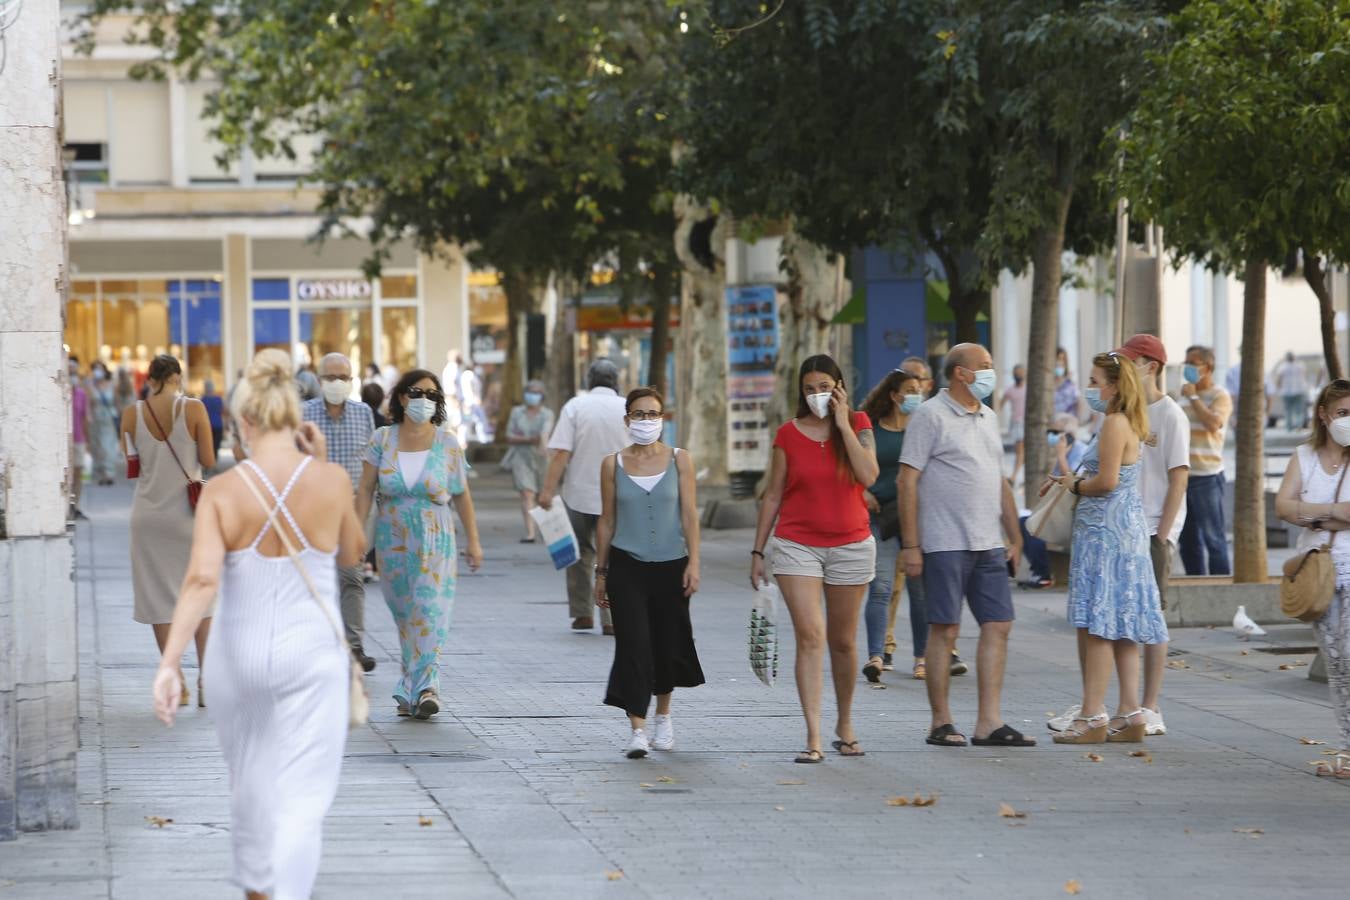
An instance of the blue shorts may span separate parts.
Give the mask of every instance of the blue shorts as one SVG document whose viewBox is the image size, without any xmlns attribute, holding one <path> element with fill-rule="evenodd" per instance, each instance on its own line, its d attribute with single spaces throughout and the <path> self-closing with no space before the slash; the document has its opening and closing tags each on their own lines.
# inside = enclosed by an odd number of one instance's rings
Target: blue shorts
<svg viewBox="0 0 1350 900">
<path fill-rule="evenodd" d="M 1011 595 L 1005 550 L 1000 548 L 981 551 L 942 551 L 923 554 L 923 578 L 927 607 L 927 617 L 930 624 L 959 624 L 961 620 L 962 600 L 966 599 L 977 622 L 982 625 L 988 622 L 1009 622 L 1015 619 Z"/>
</svg>

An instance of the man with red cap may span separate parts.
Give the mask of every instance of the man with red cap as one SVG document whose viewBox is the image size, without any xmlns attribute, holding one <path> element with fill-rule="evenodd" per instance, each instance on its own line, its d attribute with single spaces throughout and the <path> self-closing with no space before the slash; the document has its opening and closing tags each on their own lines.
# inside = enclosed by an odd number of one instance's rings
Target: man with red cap
<svg viewBox="0 0 1350 900">
<path fill-rule="evenodd" d="M 1172 566 L 1172 557 L 1186 514 L 1186 493 L 1189 471 L 1190 424 L 1184 412 L 1173 398 L 1161 391 L 1161 378 L 1167 359 L 1163 343 L 1153 334 L 1135 334 L 1117 352 L 1134 361 L 1147 395 L 1150 433 L 1141 450 L 1141 487 L 1143 506 L 1151 528 L 1150 550 L 1162 606 L 1166 608 L 1168 582 Z M 1143 705 L 1147 715 L 1146 733 L 1152 735 L 1164 734 L 1166 729 L 1160 712 L 1159 697 L 1168 648 L 1166 644 L 1144 646 L 1145 673 Z"/>
<path fill-rule="evenodd" d="M 1133 361 L 1146 392 L 1150 433 L 1141 446 L 1141 490 L 1143 507 L 1150 526 L 1150 553 L 1162 605 L 1165 610 L 1173 547 L 1177 543 L 1186 514 L 1185 503 L 1189 469 L 1190 423 L 1177 402 L 1161 390 L 1160 381 L 1167 358 L 1163 343 L 1154 335 L 1136 334 L 1114 352 Z M 1142 705 L 1146 718 L 1145 727 L 1147 735 L 1163 735 L 1166 729 L 1160 710 L 1160 694 L 1168 646 L 1164 643 L 1144 645 L 1144 693 Z M 1062 731 L 1081 710 L 1071 708 L 1049 722 L 1051 730 Z M 1080 642 L 1080 658 L 1084 649 Z"/>
</svg>

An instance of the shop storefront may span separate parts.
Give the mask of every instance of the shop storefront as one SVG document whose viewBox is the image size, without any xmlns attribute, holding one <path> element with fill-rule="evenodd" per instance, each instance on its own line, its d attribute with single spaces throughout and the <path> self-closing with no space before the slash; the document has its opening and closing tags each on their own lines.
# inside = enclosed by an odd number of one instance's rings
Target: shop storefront
<svg viewBox="0 0 1350 900">
<path fill-rule="evenodd" d="M 88 239 L 86 233 L 120 231 L 131 226 L 104 221 L 73 235 L 71 247 L 72 283 L 66 314 L 65 341 L 86 370 L 94 358 L 132 370 L 139 390 L 151 360 L 159 353 L 171 353 L 183 363 L 187 391 L 200 395 L 208 379 L 223 394 L 258 349 L 276 347 L 292 355 L 298 366 L 316 362 L 328 353 L 339 352 L 351 358 L 354 371 L 363 375 L 372 363 L 380 368 L 381 381 L 391 386 L 398 373 L 421 366 L 440 372 L 452 347 L 468 349 L 468 269 L 457 254 L 426 256 L 406 247 L 396 248 L 380 277 L 368 280 L 360 269 L 371 248 L 365 242 L 338 238 L 318 245 L 300 238 L 223 234 L 213 239 Z"/>
<path fill-rule="evenodd" d="M 185 379 L 191 392 L 200 393 L 205 381 L 212 380 L 219 389 L 224 385 L 225 367 L 221 275 L 197 273 L 189 276 L 170 278 L 96 278 L 73 281 L 67 309 L 66 342 L 85 368 L 97 358 L 112 368 L 125 365 L 132 371 L 138 391 L 152 358 L 160 353 L 169 353 L 180 359 L 185 367 Z"/>
<path fill-rule="evenodd" d="M 272 346 L 293 353 L 298 363 L 317 362 L 327 353 L 338 352 L 348 356 L 355 372 L 363 373 L 373 361 L 389 381 L 394 373 L 418 367 L 422 358 L 419 343 L 421 300 L 416 272 L 391 272 L 372 282 L 360 275 L 309 272 L 280 277 L 271 275 L 252 277 L 250 287 L 249 344 L 255 351 Z"/>
</svg>

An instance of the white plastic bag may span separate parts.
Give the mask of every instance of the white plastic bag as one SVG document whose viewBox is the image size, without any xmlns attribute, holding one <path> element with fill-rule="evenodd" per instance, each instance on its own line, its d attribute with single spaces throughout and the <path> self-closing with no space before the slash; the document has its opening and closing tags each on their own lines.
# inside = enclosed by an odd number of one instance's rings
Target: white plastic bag
<svg viewBox="0 0 1350 900">
<path fill-rule="evenodd" d="M 530 514 L 537 524 L 556 570 L 563 570 L 579 561 L 579 547 L 564 503 L 559 499 L 555 499 L 549 509 L 537 506 L 530 509 Z"/>
<path fill-rule="evenodd" d="M 751 667 L 757 677 L 768 686 L 774 686 L 778 671 L 778 644 L 779 588 L 774 584 L 761 585 L 755 592 L 749 618 L 748 653 Z"/>
</svg>

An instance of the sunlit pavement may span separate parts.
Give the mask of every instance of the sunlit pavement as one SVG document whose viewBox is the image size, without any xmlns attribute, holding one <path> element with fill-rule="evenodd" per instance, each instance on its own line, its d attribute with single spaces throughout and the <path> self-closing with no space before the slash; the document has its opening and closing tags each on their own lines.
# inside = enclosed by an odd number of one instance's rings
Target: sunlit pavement
<svg viewBox="0 0 1350 900">
<path fill-rule="evenodd" d="M 488 557 L 482 573 L 462 576 L 443 677 L 444 713 L 428 723 L 396 718 L 389 694 L 397 672 L 397 640 L 379 592 L 369 598 L 367 650 L 380 660 L 372 677 L 373 722 L 350 737 L 340 794 L 328 819 L 318 897 L 717 897 L 1062 896 L 1069 881 L 1094 897 L 1344 897 L 1350 866 L 1344 847 L 1350 785 L 1312 777 L 1310 765 L 1336 738 L 1326 687 L 1305 680 L 1310 652 L 1268 653 L 1312 645 L 1308 628 L 1276 628 L 1265 642 L 1243 643 L 1225 629 L 1176 631 L 1164 707 L 1169 734 L 1142 745 L 1056 746 L 1048 741 L 1046 714 L 1078 700 L 1073 634 L 1063 620 L 1063 594 L 1019 593 L 1004 707 L 1007 721 L 1043 741 L 1032 750 L 946 749 L 923 745 L 928 718 L 923 686 L 904 671 L 887 673 L 885 690 L 857 684 L 857 730 L 868 756 L 808 766 L 791 763 L 805 741 L 793 685 L 790 635 L 776 688 L 760 685 L 745 661 L 749 532 L 710 532 L 705 540 L 703 589 L 695 601 L 695 631 L 708 685 L 676 694 L 676 751 L 633 762 L 622 757 L 625 718 L 600 703 L 612 651 L 610 638 L 570 632 L 561 575 L 553 572 L 542 547 L 518 544 L 522 527 L 515 499 L 493 466 L 473 483 Z M 134 622 L 126 534 L 130 489 L 87 489 L 89 519 L 77 529 L 81 643 L 81 830 L 28 836 L 0 846 L 0 898 L 237 898 L 229 883 L 228 786 L 207 711 L 187 707 L 173 730 L 163 730 L 150 713 L 149 685 L 156 661 L 151 630 Z M 975 672 L 952 681 L 958 727 L 974 727 Z M 959 649 L 973 663 L 976 631 L 968 621 Z M 899 665 L 906 670 L 908 622 L 901 618 Z M 891 804 L 916 795 L 937 799 L 930 807 Z M 1001 817 L 1001 803 L 1026 816 Z M 826 731 L 834 706 L 827 689 Z"/>
</svg>

